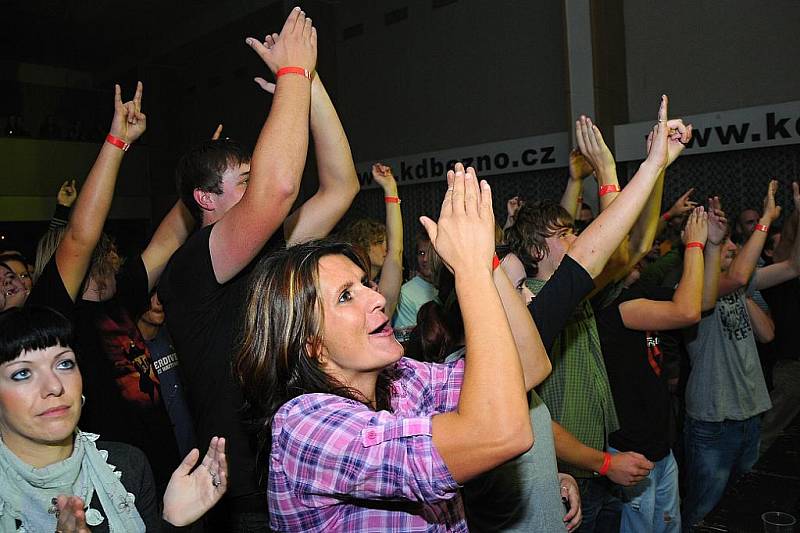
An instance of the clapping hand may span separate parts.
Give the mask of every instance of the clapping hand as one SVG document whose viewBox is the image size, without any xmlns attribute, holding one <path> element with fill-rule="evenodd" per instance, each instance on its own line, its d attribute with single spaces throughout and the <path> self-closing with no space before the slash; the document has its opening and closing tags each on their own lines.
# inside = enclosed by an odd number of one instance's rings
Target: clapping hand
<svg viewBox="0 0 800 533">
<path fill-rule="evenodd" d="M 137 87 L 133 100 L 123 103 L 122 100 L 122 93 L 120 85 L 115 85 L 115 89 L 114 106 L 115 110 L 110 132 L 114 136 L 129 144 L 131 144 L 139 138 L 146 130 L 146 115 L 141 112 L 143 86 L 141 82 L 137 82 Z"/>
<path fill-rule="evenodd" d="M 719 197 L 716 196 L 709 199 L 707 211 L 708 217 L 708 243 L 716 246 L 721 244 L 725 238 L 728 228 L 726 215 L 722 209 Z"/>
<path fill-rule="evenodd" d="M 174 526 L 181 526 L 191 524 L 201 517 L 218 502 L 227 489 L 227 477 L 228 473 L 225 452 L 225 438 L 213 437 L 203 461 L 198 467 L 194 468 L 199 457 L 199 449 L 193 449 L 173 473 L 165 492 L 163 500 L 163 518 Z"/>
<path fill-rule="evenodd" d="M 595 172 L 602 172 L 610 167 L 614 167 L 615 163 L 613 155 L 605 142 L 599 129 L 592 122 L 590 118 L 582 115 L 576 122 L 576 138 L 580 152 L 589 164 L 591 165 Z"/>
<path fill-rule="evenodd" d="M 250 37 L 245 41 L 261 58 L 274 74 L 282 67 L 300 67 L 312 72 L 315 68 L 317 56 L 317 34 L 310 18 L 306 18 L 305 14 L 299 7 L 295 7 L 288 16 L 279 36 L 273 34 L 267 36 L 263 42 L 255 38 Z"/>
<path fill-rule="evenodd" d="M 704 245 L 708 238 L 708 215 L 706 214 L 703 206 L 698 206 L 690 214 L 684 231 L 683 238 L 684 243 L 698 242 Z"/>
<path fill-rule="evenodd" d="M 456 278 L 463 273 L 478 272 L 483 269 L 490 273 L 495 248 L 494 233 L 494 218 L 491 191 L 486 180 L 479 183 L 472 166 L 465 170 L 461 163 L 457 163 L 454 171 L 448 171 L 447 176 L 448 188 L 444 197 L 438 223 L 425 216 L 421 217 L 420 221 L 425 228 L 435 249 L 447 267 L 455 274 Z"/>
<path fill-rule="evenodd" d="M 592 166 L 578 149 L 574 149 L 570 151 L 569 160 L 569 168 L 570 178 L 574 180 L 582 180 L 591 175 L 594 171 Z M 576 129 L 578 124 L 576 121 Z"/>
<path fill-rule="evenodd" d="M 774 179 L 769 182 L 767 194 L 765 197 L 763 204 L 763 210 L 762 219 L 765 219 L 769 225 L 780 217 L 781 207 L 775 204 L 775 193 L 777 192 L 778 184 L 777 180 Z"/>
</svg>

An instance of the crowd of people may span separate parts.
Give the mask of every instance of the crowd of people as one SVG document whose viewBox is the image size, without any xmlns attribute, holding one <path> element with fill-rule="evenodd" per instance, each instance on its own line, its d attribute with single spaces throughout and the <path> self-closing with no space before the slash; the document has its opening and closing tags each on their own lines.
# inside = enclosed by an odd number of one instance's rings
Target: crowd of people
<svg viewBox="0 0 800 533">
<path fill-rule="evenodd" d="M 245 40 L 276 78 L 255 81 L 274 97 L 253 151 L 220 133 L 184 152 L 176 168 L 177 200 L 140 255 L 122 259 L 104 229 L 124 155 L 146 129 L 141 82 L 127 103 L 116 85 L 110 132 L 83 184 L 64 182 L 48 232 L 40 239 L 33 261 L 10 249 L 0 255 L 0 530 L 5 531 L 350 531 L 689 531 L 719 502 L 732 479 L 749 469 L 799 410 L 798 355 L 789 335 L 800 314 L 800 189 L 792 183 L 793 212 L 781 220 L 777 181 L 770 182 L 760 207 L 729 219 L 718 196 L 695 203 L 690 189 L 667 210 L 661 209 L 665 176 L 692 136 L 692 126 L 669 116 L 669 100 L 662 96 L 644 160 L 623 189 L 618 182 L 614 157 L 591 118 L 579 117 L 563 198 L 509 198 L 504 226 L 496 222 L 491 186 L 459 162 L 448 172 L 440 211 L 403 225 L 401 197 L 390 167 L 376 162 L 372 176 L 384 192 L 385 221 L 362 219 L 340 225 L 359 189 L 348 139 L 316 68 L 317 36 L 311 18 L 294 7 L 280 32 Z M 310 142 L 315 149 L 319 189 L 294 211 Z M 403 270 L 403 230 L 417 226 L 411 269 Z M 600 205 L 596 216 L 581 196 L 590 175 L 597 180 Z"/>
</svg>

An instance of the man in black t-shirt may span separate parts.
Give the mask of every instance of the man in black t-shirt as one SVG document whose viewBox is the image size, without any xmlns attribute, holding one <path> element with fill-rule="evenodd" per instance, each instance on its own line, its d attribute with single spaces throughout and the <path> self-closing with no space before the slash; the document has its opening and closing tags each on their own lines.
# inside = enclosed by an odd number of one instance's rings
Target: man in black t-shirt
<svg viewBox="0 0 800 533">
<path fill-rule="evenodd" d="M 252 156 L 235 142 L 212 140 L 190 150 L 179 162 L 176 174 L 180 194 L 202 226 L 173 257 L 159 287 L 159 298 L 164 306 L 175 346 L 181 358 L 180 368 L 198 441 L 205 442 L 214 434 L 227 437 L 229 472 L 228 489 L 223 507 L 213 517 L 218 530 L 234 530 L 245 525 L 253 531 L 268 529 L 266 492 L 258 486 L 255 450 L 242 420 L 243 397 L 230 369 L 243 316 L 242 308 L 249 290 L 248 275 L 258 257 L 278 247 L 326 235 L 348 208 L 359 187 L 347 140 L 334 108 L 318 75 L 305 77 L 302 72 L 313 73 L 316 60 L 316 36 L 304 14 L 297 8 L 293 9 L 276 43 L 270 36 L 263 44 L 252 38 L 247 41 L 277 76 L 273 104 Z M 308 146 L 309 120 L 316 150 L 320 189 L 287 219 L 298 191 Z M 283 67 L 301 67 L 284 74 Z"/>
<path fill-rule="evenodd" d="M 656 465 L 646 478 L 633 486 L 623 488 L 625 496 L 621 518 L 620 531 L 680 531 L 681 518 L 679 504 L 677 465 L 670 449 L 670 394 L 662 370 L 663 359 L 659 339 L 659 331 L 689 327 L 700 322 L 701 311 L 713 310 L 717 296 L 721 244 L 727 230 L 722 211 L 707 214 L 699 206 L 689 216 L 684 235 L 686 245 L 682 278 L 676 290 L 665 288 L 635 285 L 623 291 L 610 305 L 596 309 L 596 319 L 604 358 L 621 428 L 609 435 L 609 445 L 618 451 L 633 451 L 641 453 Z"/>
</svg>

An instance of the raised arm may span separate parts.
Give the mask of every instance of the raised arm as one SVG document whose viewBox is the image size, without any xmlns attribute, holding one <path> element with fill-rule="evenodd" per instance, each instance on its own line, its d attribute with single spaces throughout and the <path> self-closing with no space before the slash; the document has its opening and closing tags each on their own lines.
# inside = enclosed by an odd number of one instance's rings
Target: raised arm
<svg viewBox="0 0 800 533">
<path fill-rule="evenodd" d="M 386 213 L 386 228 L 387 252 L 380 275 L 379 290 L 386 300 L 384 313 L 391 318 L 397 305 L 402 282 L 403 230 L 401 210 L 396 181 L 392 173 L 391 168 L 380 163 L 376 163 L 372 168 L 373 179 L 383 188 Z"/>
<path fill-rule="evenodd" d="M 720 277 L 719 295 L 723 296 L 730 293 L 747 284 L 755 269 L 767 237 L 767 231 L 755 229 L 726 272 L 722 273 Z M 757 225 L 767 228 L 780 216 L 781 208 L 775 204 L 775 194 L 778 184 L 777 180 L 771 180 L 768 186 L 767 194 L 764 201 L 763 213 Z"/>
<path fill-rule="evenodd" d="M 639 262 L 651 249 L 655 238 L 659 231 L 659 223 L 664 222 L 660 214 L 663 192 L 665 170 L 659 177 L 653 190 L 642 212 L 630 233 L 630 256 L 626 270 Z M 667 168 L 680 156 L 692 136 L 692 125 L 684 125 L 681 120 L 671 121 L 671 130 L 668 145 Z M 653 140 L 652 133 L 647 137 L 648 153 Z"/>
<path fill-rule="evenodd" d="M 317 72 L 312 81 L 310 120 L 311 133 L 314 143 L 319 181 L 319 188 L 316 194 L 310 198 L 298 209 L 288 217 L 284 226 L 287 243 L 292 244 L 327 236 L 349 207 L 360 188 L 348 140 L 334 106 Z M 274 92 L 274 84 L 267 82 L 262 78 L 255 78 L 256 83 L 268 92 Z M 278 33 L 265 37 L 265 46 L 271 49 L 280 39 Z"/>
<path fill-rule="evenodd" d="M 301 74 L 289 73 L 278 78 L 272 106 L 257 141 L 252 158 L 248 185 L 240 201 L 228 210 L 212 229 L 209 244 L 212 263 L 217 281 L 223 283 L 236 275 L 253 259 L 276 230 L 281 227 L 298 193 L 308 147 L 308 124 L 311 88 L 309 80 Z M 290 13 L 282 30 L 280 41 L 270 49 L 253 37 L 246 41 L 265 63 L 276 71 L 284 67 L 298 67 L 308 72 L 313 71 L 316 62 L 317 42 L 316 30 L 297 6 Z"/>
<path fill-rule="evenodd" d="M 627 235 L 645 204 L 660 173 L 666 167 L 670 125 L 667 118 L 668 108 L 667 96 L 663 96 L 659 113 L 659 120 L 654 129 L 654 141 L 648 156 L 632 179 L 619 196 L 622 201 L 615 201 L 594 220 L 578 237 L 567 253 L 575 260 L 594 278 L 598 277 L 612 254 Z M 594 126 L 588 134 L 600 131 Z"/>
<path fill-rule="evenodd" d="M 709 311 L 715 308 L 718 297 L 722 244 L 726 238 L 728 226 L 727 219 L 721 205 L 719 197 L 709 198 L 708 211 L 708 237 L 704 254 L 704 274 L 702 304 L 701 311 Z"/>
<path fill-rule="evenodd" d="M 432 439 L 454 479 L 462 483 L 526 451 L 533 443 L 524 379 L 516 346 L 492 277 L 492 258 L 494 254 L 494 218 L 489 184 L 484 181 L 479 184 L 472 167 L 467 170 L 459 162 L 455 172 L 448 172 L 448 187 L 437 224 L 425 216 L 420 219 L 440 257 L 454 273 L 456 290 L 465 328 L 467 358 L 458 405 L 455 411 L 432 416 Z"/>
<path fill-rule="evenodd" d="M 613 155 L 603 139 L 599 129 L 589 118 L 582 115 L 576 122 L 576 139 L 580 152 L 593 169 L 598 182 L 600 211 L 605 210 L 616 198 L 620 190 L 616 170 L 616 165 Z"/>
<path fill-rule="evenodd" d="M 314 142 L 319 181 L 319 190 L 286 220 L 285 230 L 288 244 L 292 244 L 326 236 L 349 208 L 360 187 L 348 140 L 333 104 L 317 73 L 312 84 L 311 113 L 311 132 Z"/>
<path fill-rule="evenodd" d="M 785 223 L 786 229 L 781 238 L 781 242 L 785 237 L 791 245 L 791 251 L 788 259 L 777 262 L 757 270 L 755 284 L 756 288 L 760 290 L 771 287 L 800 276 L 800 241 L 797 237 L 798 232 L 800 232 L 800 218 L 797 213 L 800 213 L 800 192 L 798 189 L 798 183 L 792 183 L 793 188 L 794 212 Z"/>
<path fill-rule="evenodd" d="M 501 300 L 519 355 L 524 377 L 525 388 L 529 391 L 540 384 L 552 372 L 552 366 L 532 317 L 526 306 L 524 299 L 516 289 L 503 268 L 495 268 L 493 275 L 494 283 Z"/>
<path fill-rule="evenodd" d="M 117 176 L 125 151 L 120 147 L 108 141 L 103 143 L 99 154 L 86 179 L 81 192 L 76 201 L 66 228 L 64 237 L 55 252 L 55 259 L 59 274 L 70 297 L 74 302 L 78 295 L 90 263 L 92 253 L 100 238 L 112 202 Z M 146 128 L 146 116 L 141 111 L 143 87 L 139 81 L 133 101 L 122 103 L 121 90 L 119 85 L 115 85 L 114 114 L 109 134 L 120 142 L 130 145 L 139 138 Z"/>
<path fill-rule="evenodd" d="M 156 285 L 167 263 L 172 255 L 185 241 L 194 227 L 194 220 L 182 201 L 178 200 L 161 222 L 148 245 L 141 255 L 148 277 L 148 289 L 152 290 Z"/>
<path fill-rule="evenodd" d="M 642 298 L 626 301 L 619 305 L 619 311 L 624 324 L 627 328 L 640 331 L 677 329 L 686 327 L 700 322 L 704 273 L 704 257 L 703 247 L 707 241 L 708 229 L 708 217 L 703 207 L 698 207 L 690 214 L 685 232 L 686 250 L 685 248 L 683 271 L 681 279 L 671 301 L 658 301 Z"/>
<path fill-rule="evenodd" d="M 507 229 L 512 226 L 513 226 L 516 220 L 516 216 L 519 209 L 526 203 L 518 196 L 514 196 L 507 201 L 507 216 L 505 224 L 503 227 L 503 230 Z"/>
<path fill-rule="evenodd" d="M 584 180 L 594 172 L 593 168 L 578 149 L 574 149 L 570 152 L 569 161 L 569 179 L 566 187 L 561 199 L 560 205 L 569 212 L 573 219 L 577 218 L 580 212 L 582 204 L 582 195 Z"/>
</svg>

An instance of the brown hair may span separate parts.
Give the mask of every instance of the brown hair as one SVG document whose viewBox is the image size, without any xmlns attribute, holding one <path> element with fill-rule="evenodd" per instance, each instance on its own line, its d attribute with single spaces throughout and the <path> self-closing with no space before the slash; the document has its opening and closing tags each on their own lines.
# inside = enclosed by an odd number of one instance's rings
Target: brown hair
<svg viewBox="0 0 800 533">
<path fill-rule="evenodd" d="M 514 225 L 506 230 L 506 241 L 512 252 L 516 254 L 525 265 L 538 271 L 538 262 L 548 256 L 550 251 L 545 239 L 554 235 L 561 228 L 572 228 L 574 224 L 572 216 L 560 205 L 552 201 L 542 201 L 532 204 L 524 204 L 517 213 Z"/>
<path fill-rule="evenodd" d="M 258 263 L 251 276 L 250 291 L 245 310 L 243 338 L 240 349 L 234 360 L 234 374 L 239 379 L 248 405 L 248 416 L 257 427 L 260 453 L 269 454 L 271 421 L 273 416 L 284 403 L 300 395 L 311 393 L 333 394 L 370 405 L 360 392 L 344 385 L 325 373 L 316 356 L 323 343 L 324 315 L 319 293 L 319 279 L 318 266 L 321 258 L 328 255 L 343 255 L 368 273 L 367 266 L 350 244 L 316 240 L 290 247 L 272 254 Z M 390 410 L 390 391 L 392 372 L 387 369 L 379 375 L 376 392 L 377 410 Z M 266 466 L 269 461 L 259 461 Z"/>
<path fill-rule="evenodd" d="M 358 246 L 368 254 L 370 246 L 386 238 L 386 228 L 384 224 L 371 219 L 358 219 L 350 224 L 343 230 L 339 236 L 340 240 L 347 243 Z"/>
</svg>

